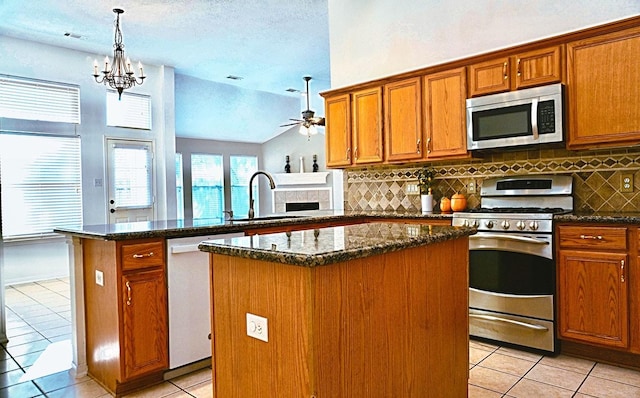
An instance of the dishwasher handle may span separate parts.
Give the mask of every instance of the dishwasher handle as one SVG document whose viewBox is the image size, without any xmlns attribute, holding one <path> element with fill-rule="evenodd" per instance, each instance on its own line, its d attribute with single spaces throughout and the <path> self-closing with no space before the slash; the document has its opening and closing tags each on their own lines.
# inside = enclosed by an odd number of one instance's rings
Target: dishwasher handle
<svg viewBox="0 0 640 398">
<path fill-rule="evenodd" d="M 181 245 L 170 246 L 170 253 L 173 254 L 189 253 L 194 252 L 199 252 L 200 250 L 198 249 L 199 243 L 195 244 Z"/>
</svg>

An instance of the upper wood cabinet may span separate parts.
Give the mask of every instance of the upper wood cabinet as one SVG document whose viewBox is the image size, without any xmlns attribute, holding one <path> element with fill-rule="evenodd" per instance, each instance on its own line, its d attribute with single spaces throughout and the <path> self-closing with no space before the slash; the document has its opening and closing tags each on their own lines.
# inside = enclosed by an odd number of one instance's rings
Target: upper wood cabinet
<svg viewBox="0 0 640 398">
<path fill-rule="evenodd" d="M 484 62 L 469 65 L 469 97 L 483 95 L 560 82 L 562 78 L 562 46 L 554 46 L 549 48 L 520 53 L 512 56 L 507 56 Z"/>
<path fill-rule="evenodd" d="M 373 87 L 352 93 L 352 126 L 353 164 L 365 164 L 382 162 L 383 158 L 383 136 L 382 131 L 383 121 L 382 98 L 382 87 Z"/>
<path fill-rule="evenodd" d="M 387 84 L 384 86 L 385 124 L 385 156 L 387 162 L 414 160 L 423 158 L 422 119 L 421 83 L 420 78 L 416 77 Z"/>
<path fill-rule="evenodd" d="M 567 74 L 569 121 L 567 144 L 568 149 L 583 149 L 612 146 L 619 146 L 626 143 L 635 144 L 640 142 L 640 107 L 638 103 L 640 96 L 640 27 L 572 42 L 567 45 Z"/>
<path fill-rule="evenodd" d="M 325 98 L 326 131 L 325 129 L 326 141 L 326 162 L 328 167 L 338 167 L 351 165 L 351 103 L 349 94 L 333 96 Z"/>
<path fill-rule="evenodd" d="M 426 142 L 425 159 L 437 159 L 457 157 L 467 157 L 468 153 L 466 145 L 466 109 L 465 105 L 466 97 L 466 72 L 465 67 L 428 75 L 423 78 L 423 88 L 424 108 L 423 112 Z"/>
</svg>

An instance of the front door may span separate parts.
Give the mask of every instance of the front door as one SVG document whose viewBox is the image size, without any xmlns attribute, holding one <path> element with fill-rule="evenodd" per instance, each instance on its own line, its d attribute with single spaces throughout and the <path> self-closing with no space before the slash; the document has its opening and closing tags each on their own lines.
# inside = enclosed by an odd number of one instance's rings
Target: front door
<svg viewBox="0 0 640 398">
<path fill-rule="evenodd" d="M 149 141 L 137 140 L 107 139 L 107 161 L 108 213 L 109 223 L 133 222 L 138 221 L 150 221 L 154 219 L 153 151 L 153 143 Z"/>
</svg>

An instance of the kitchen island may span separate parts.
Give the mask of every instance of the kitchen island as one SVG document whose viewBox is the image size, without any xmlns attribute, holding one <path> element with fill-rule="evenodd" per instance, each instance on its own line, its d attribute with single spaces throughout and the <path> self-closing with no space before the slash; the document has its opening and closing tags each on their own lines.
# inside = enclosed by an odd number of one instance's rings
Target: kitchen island
<svg viewBox="0 0 640 398">
<path fill-rule="evenodd" d="M 220 240 L 203 241 L 199 247 L 210 254 L 212 305 L 212 360 L 214 396 L 229 397 L 262 396 L 333 397 L 467 397 L 468 359 L 468 236 L 473 229 L 414 224 L 369 222 L 362 224 L 263 234 Z M 257 338 L 249 337 L 251 331 Z"/>
<path fill-rule="evenodd" d="M 170 309 L 176 307 L 176 303 L 171 304 L 171 296 L 177 290 L 171 288 L 171 283 L 187 284 L 187 289 L 208 293 L 207 277 L 178 282 L 171 277 L 173 251 L 171 242 L 188 237 L 200 241 L 224 234 L 248 234 L 291 231 L 331 226 L 375 222 L 400 222 L 408 225 L 429 224 L 450 225 L 451 214 L 428 214 L 362 211 L 318 211 L 301 213 L 283 218 L 274 217 L 252 220 L 176 220 L 97 225 L 86 225 L 73 229 L 67 228 L 54 230 L 68 237 L 71 287 L 73 374 L 79 377 L 89 374 L 111 392 L 120 395 L 162 381 L 167 374 L 187 372 L 195 369 L 187 366 L 175 368 L 168 363 L 177 357 L 168 353 L 167 340 L 174 340 L 177 335 L 170 330 L 175 324 L 172 320 Z M 203 339 L 208 352 L 210 327 L 194 328 L 191 336 L 187 337 L 189 345 L 194 345 Z M 201 254 L 207 275 L 208 256 L 198 251 L 194 256 Z M 209 300 L 205 298 L 204 308 L 198 314 L 208 310 Z M 204 360 L 193 366 L 204 367 L 210 365 Z M 193 263 L 194 269 L 201 267 L 197 264 Z"/>
</svg>

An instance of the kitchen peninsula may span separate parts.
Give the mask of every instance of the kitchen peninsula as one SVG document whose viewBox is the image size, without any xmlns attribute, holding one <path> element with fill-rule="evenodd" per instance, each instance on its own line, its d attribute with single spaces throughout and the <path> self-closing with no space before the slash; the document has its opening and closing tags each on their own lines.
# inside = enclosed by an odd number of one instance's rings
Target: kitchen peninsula
<svg viewBox="0 0 640 398">
<path fill-rule="evenodd" d="M 403 213 L 328 211 L 280 218 L 222 221 L 162 221 L 83 226 L 77 229 L 57 229 L 56 232 L 67 235 L 70 252 L 70 269 L 73 334 L 73 373 L 79 376 L 89 374 L 117 396 L 162 381 L 165 373 L 176 368 L 169 364 L 168 336 L 175 336 L 171 331 L 171 317 L 167 318 L 168 301 L 170 305 L 172 243 L 187 236 L 199 242 L 225 234 L 254 235 L 253 242 L 263 240 L 265 235 L 276 232 L 296 236 L 298 230 L 306 230 L 306 235 L 315 229 L 320 231 L 320 241 L 310 240 L 315 245 L 329 236 L 323 228 L 350 225 L 364 225 L 371 223 L 405 228 L 405 237 L 373 244 L 370 236 L 364 236 L 358 241 L 352 241 L 356 235 L 350 234 L 349 248 L 341 251 L 351 260 L 358 250 L 369 256 L 392 255 L 387 251 L 405 249 L 396 253 L 409 252 L 422 249 L 412 247 L 426 245 L 432 248 L 471 233 L 472 229 L 449 228 L 451 215 L 441 214 L 424 215 Z M 466 277 L 466 257 L 455 263 L 447 251 L 428 268 L 430 275 L 438 275 L 434 270 L 439 261 L 454 264 L 460 275 Z M 191 289 L 206 289 L 206 278 L 186 282 Z M 209 343 L 207 338 L 210 328 L 189 339 L 194 340 L 204 338 L 207 351 Z M 201 255 L 206 268 L 207 253 L 198 252 L 196 243 L 194 256 Z M 310 256 L 315 262 L 323 258 L 328 261 L 326 255 Z M 430 233 L 425 232 L 424 224 L 432 225 Z M 460 255 L 466 255 L 466 250 L 460 250 Z M 419 263 L 425 264 L 423 254 Z"/>
<path fill-rule="evenodd" d="M 370 222 L 360 224 L 264 234 L 202 242 L 199 247 L 210 254 L 212 297 L 212 359 L 214 395 L 228 397 L 263 396 L 335 397 L 361 396 L 376 397 L 467 397 L 468 354 L 468 236 L 474 230 L 416 224 Z"/>
</svg>

